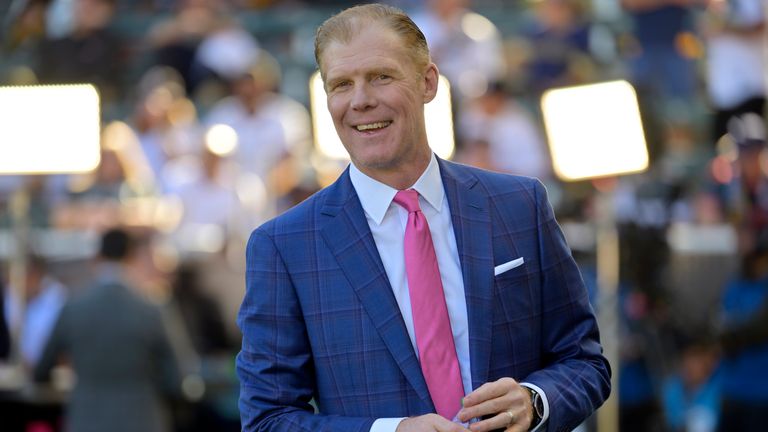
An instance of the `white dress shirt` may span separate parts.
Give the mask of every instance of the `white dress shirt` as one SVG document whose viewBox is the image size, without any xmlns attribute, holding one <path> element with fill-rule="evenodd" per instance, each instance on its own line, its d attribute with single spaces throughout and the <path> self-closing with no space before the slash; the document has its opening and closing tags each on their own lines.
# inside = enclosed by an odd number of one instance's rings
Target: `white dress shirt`
<svg viewBox="0 0 768 432">
<path fill-rule="evenodd" d="M 419 205 L 428 222 L 438 264 L 459 364 L 463 387 L 465 395 L 472 392 L 472 385 L 468 329 L 468 318 L 462 271 L 450 213 L 436 157 L 432 155 L 431 161 L 425 171 L 411 188 L 419 192 Z M 392 201 L 398 191 L 362 173 L 355 165 L 350 164 L 350 178 L 363 208 L 378 251 L 404 321 L 414 350 L 418 356 L 404 260 L 404 237 L 408 214 L 407 210 Z M 403 418 L 384 418 L 375 420 L 370 432 L 394 431 Z M 540 388 L 526 383 L 540 393 L 545 402 L 545 413 L 548 417 L 547 401 Z"/>
<path fill-rule="evenodd" d="M 33 298 L 29 299 L 23 311 L 19 302 L 19 298 L 13 295 L 13 289 L 7 292 L 5 302 L 5 316 L 9 328 L 14 328 L 21 318 L 24 321 L 20 343 L 20 349 L 21 355 L 25 362 L 32 366 L 36 364 L 42 354 L 51 333 L 54 328 L 60 312 L 67 300 L 67 289 L 61 282 L 48 276 L 44 276 L 41 282 L 40 292 Z M 23 317 L 18 316 L 23 312 Z"/>
</svg>

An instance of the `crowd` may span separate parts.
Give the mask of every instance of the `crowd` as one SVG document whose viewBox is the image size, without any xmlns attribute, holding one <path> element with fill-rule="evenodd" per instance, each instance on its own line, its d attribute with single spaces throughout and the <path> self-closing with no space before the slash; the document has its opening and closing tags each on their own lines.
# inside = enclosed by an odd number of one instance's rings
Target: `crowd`
<svg viewBox="0 0 768 432">
<path fill-rule="evenodd" d="M 682 431 L 761 430 L 768 411 L 768 181 L 765 104 L 768 63 L 764 48 L 766 12 L 763 0 L 622 0 L 619 5 L 578 0 L 544 0 L 530 3 L 487 0 L 387 1 L 408 11 L 426 35 L 434 61 L 451 83 L 456 142 L 453 160 L 489 169 L 540 178 L 545 184 L 588 284 L 595 287 L 594 240 L 576 233 L 594 227 L 597 198 L 608 193 L 612 200 L 620 237 L 620 364 L 616 365 L 622 431 L 668 430 Z M 18 359 L 29 375 L 56 362 L 42 354 L 73 304 L 98 278 L 105 232 L 119 225 L 143 247 L 131 266 L 133 296 L 160 308 L 158 327 L 150 332 L 175 360 L 159 380 L 174 388 L 165 392 L 175 430 L 238 430 L 234 360 L 240 337 L 234 321 L 243 294 L 244 248 L 251 230 L 330 183 L 347 164 L 321 153 L 313 141 L 307 80 L 315 68 L 311 33 L 328 15 L 355 2 L 242 0 L 25 0 L 1 6 L 0 86 L 89 82 L 99 88 L 103 124 L 101 164 L 93 173 L 74 176 L 0 176 L 0 229 L 9 232 L 16 226 L 10 204 L 20 190 L 30 197 L 28 220 L 34 234 L 22 299 L 14 298 L 10 289 L 8 248 L 1 247 L 0 359 Z M 538 103 L 547 89 L 625 78 L 637 89 L 651 161 L 648 172 L 621 178 L 567 183 L 555 178 Z M 2 417 L 20 430 L 59 430 L 60 421 L 28 415 L 16 422 Z M 51 243 L 49 232 L 77 234 L 60 240 L 83 246 L 80 254 Z M 23 329 L 16 354 L 9 342 L 17 327 Z M 36 374 L 64 386 L 60 373 Z M 91 326 L 101 326 L 119 317 L 107 313 Z M 75 332 L 70 339 L 86 338 L 86 332 Z M 77 353 L 68 362 L 77 371 Z"/>
</svg>

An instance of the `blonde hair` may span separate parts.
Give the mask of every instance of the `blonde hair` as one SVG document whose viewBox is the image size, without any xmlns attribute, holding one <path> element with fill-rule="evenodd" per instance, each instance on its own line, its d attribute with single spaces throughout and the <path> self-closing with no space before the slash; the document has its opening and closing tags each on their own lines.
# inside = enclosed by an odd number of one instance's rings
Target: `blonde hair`
<svg viewBox="0 0 768 432">
<path fill-rule="evenodd" d="M 365 24 L 378 23 L 395 32 L 402 40 L 414 64 L 418 70 L 424 69 L 430 62 L 430 54 L 426 39 L 422 32 L 406 13 L 399 9 L 388 5 L 378 4 L 367 4 L 348 8 L 326 20 L 317 30 L 315 41 L 315 58 L 324 79 L 324 74 L 321 61 L 322 54 L 329 44 L 333 42 L 347 43 L 359 32 L 363 29 Z"/>
</svg>

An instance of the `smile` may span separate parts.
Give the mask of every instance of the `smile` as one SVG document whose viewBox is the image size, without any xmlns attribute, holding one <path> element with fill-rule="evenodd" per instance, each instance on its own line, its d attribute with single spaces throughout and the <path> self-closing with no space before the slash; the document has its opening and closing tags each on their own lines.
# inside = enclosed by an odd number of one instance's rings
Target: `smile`
<svg viewBox="0 0 768 432">
<path fill-rule="evenodd" d="M 366 124 L 362 124 L 354 127 L 359 131 L 368 131 L 382 129 L 387 127 L 393 122 L 389 121 L 385 121 L 381 122 L 378 122 Z"/>
</svg>

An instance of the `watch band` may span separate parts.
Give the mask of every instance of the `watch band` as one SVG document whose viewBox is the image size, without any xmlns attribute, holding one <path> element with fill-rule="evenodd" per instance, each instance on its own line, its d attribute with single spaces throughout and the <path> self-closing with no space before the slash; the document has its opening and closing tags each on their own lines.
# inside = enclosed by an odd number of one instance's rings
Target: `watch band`
<svg viewBox="0 0 768 432">
<path fill-rule="evenodd" d="M 538 426 L 542 419 L 544 410 L 543 405 L 543 401 L 541 397 L 537 391 L 529 387 L 525 387 L 528 391 L 531 399 L 532 411 L 532 420 L 530 425 L 529 430 L 531 430 Z"/>
</svg>

